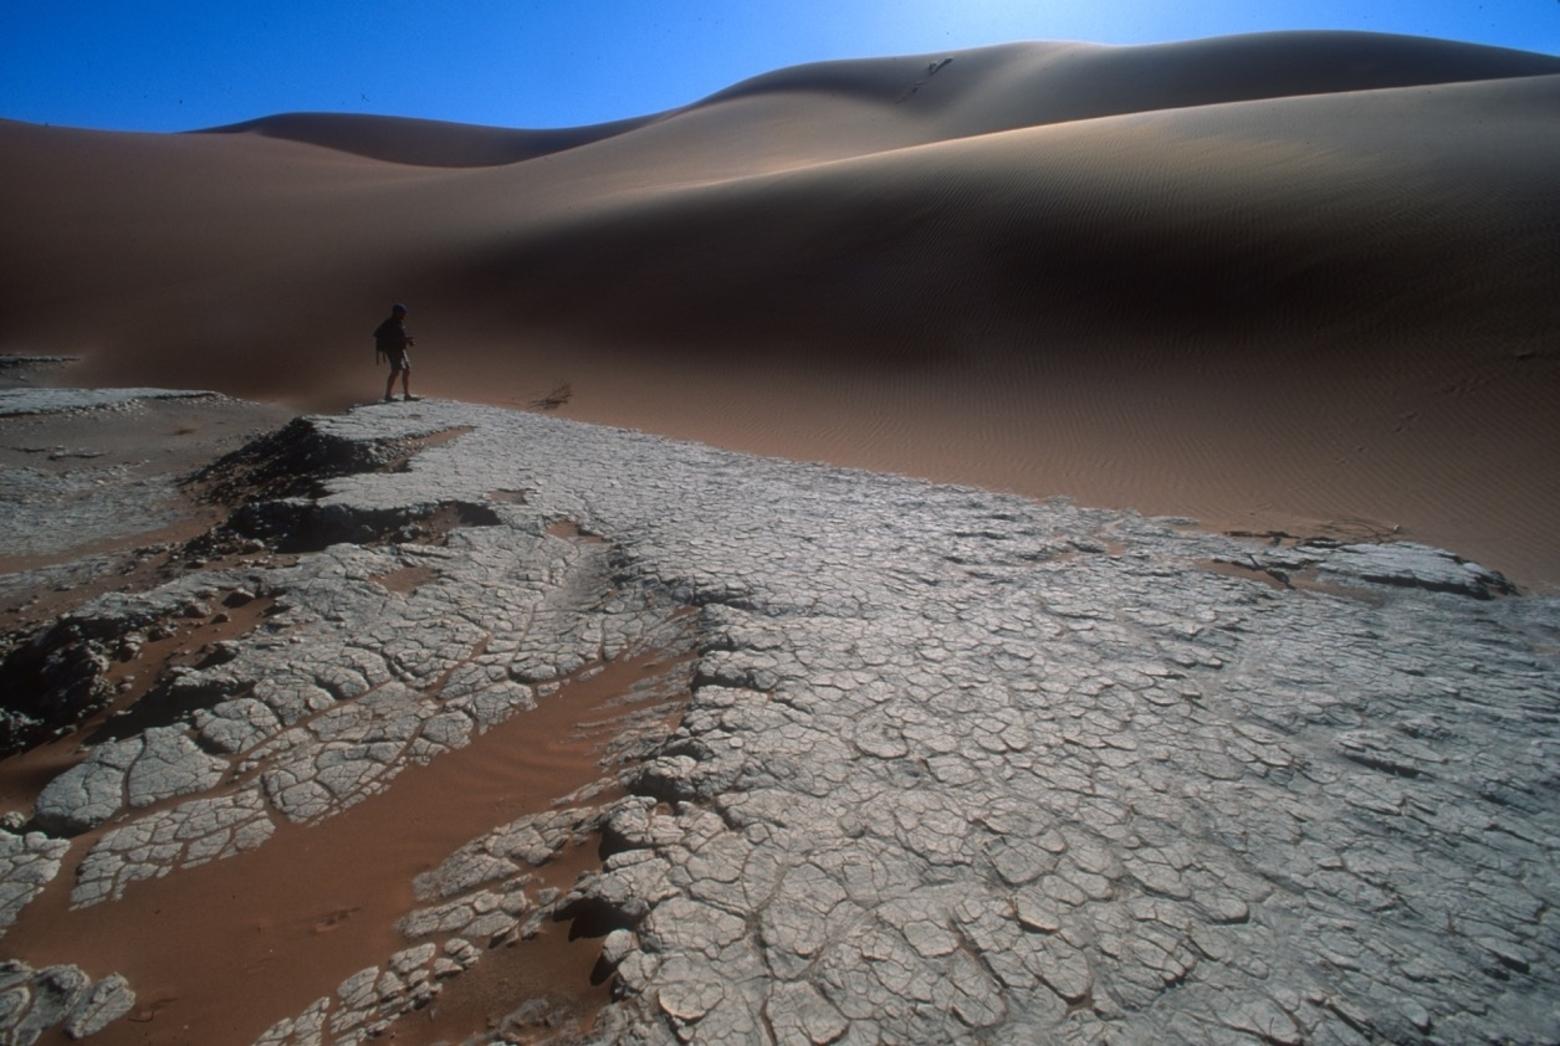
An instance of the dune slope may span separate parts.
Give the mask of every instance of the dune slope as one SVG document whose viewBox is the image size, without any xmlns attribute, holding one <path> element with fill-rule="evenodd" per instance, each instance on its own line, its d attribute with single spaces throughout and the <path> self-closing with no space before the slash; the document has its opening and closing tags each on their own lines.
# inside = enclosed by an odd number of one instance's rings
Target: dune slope
<svg viewBox="0 0 1560 1046">
<path fill-rule="evenodd" d="M 13 234 L 0 273 L 11 311 L 3 349 L 89 351 L 92 380 L 196 384 L 323 405 L 376 392 L 368 332 L 389 300 L 412 302 L 420 390 L 520 405 L 567 381 L 574 417 L 635 425 L 733 446 L 1192 516 L 1250 530 L 1405 533 L 1454 548 L 1533 583 L 1560 582 L 1560 549 L 1547 522 L 1559 507 L 1556 355 L 1560 148 L 1551 117 L 1560 98 L 1560 58 L 1407 38 L 1305 32 L 1138 48 L 1038 45 L 796 68 L 754 79 L 685 109 L 598 133 L 419 127 L 395 135 L 363 118 L 284 120 L 236 134 L 118 135 L 0 124 L 11 165 L 1 208 Z"/>
<path fill-rule="evenodd" d="M 299 142 L 403 164 L 461 167 L 516 163 L 611 136 L 651 122 L 653 116 L 584 127 L 527 131 L 399 117 L 320 112 L 282 114 L 204 130 L 198 133 L 248 134 Z"/>
<path fill-rule="evenodd" d="M 295 141 L 405 164 L 457 167 L 508 164 L 600 141 L 675 117 L 684 118 L 746 98 L 784 99 L 791 107 L 802 106 L 809 121 L 826 127 L 839 121 L 841 103 L 852 102 L 880 108 L 914 102 L 911 119 L 894 121 L 898 146 L 1042 124 L 1255 99 L 1539 75 L 1557 72 L 1556 60 L 1549 56 L 1447 41 L 1379 34 L 1316 31 L 1246 35 L 1137 47 L 1023 43 L 959 52 L 812 63 L 754 77 L 680 110 L 584 127 L 526 130 L 346 113 L 285 113 L 208 130 L 201 133 L 244 133 Z M 875 136 L 854 140 L 853 147 L 868 152 L 879 143 Z"/>
</svg>

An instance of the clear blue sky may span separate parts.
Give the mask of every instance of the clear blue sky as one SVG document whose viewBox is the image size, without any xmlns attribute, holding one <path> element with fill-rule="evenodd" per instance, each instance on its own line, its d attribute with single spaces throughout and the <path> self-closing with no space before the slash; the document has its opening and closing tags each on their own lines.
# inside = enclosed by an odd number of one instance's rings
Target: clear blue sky
<svg viewBox="0 0 1560 1046">
<path fill-rule="evenodd" d="M 1560 0 L 964 0 L 447 0 L 326 0 L 286 3 L 267 0 L 0 0 L 0 118 L 98 128 L 165 131 L 212 126 L 280 112 L 307 110 L 367 112 L 519 127 L 569 126 L 634 116 L 688 103 L 751 75 L 807 61 L 936 51 L 1020 40 L 1079 40 L 1125 44 L 1278 29 L 1343 28 L 1432 36 L 1560 54 Z"/>
</svg>

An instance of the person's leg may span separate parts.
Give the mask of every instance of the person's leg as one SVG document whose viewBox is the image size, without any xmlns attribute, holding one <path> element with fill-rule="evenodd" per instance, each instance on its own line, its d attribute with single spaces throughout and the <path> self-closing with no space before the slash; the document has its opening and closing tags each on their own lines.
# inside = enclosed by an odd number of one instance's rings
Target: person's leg
<svg viewBox="0 0 1560 1046">
<path fill-rule="evenodd" d="M 403 396 L 409 400 L 411 396 L 409 390 L 409 386 L 410 366 L 408 365 L 401 370 Z"/>
<path fill-rule="evenodd" d="M 384 395 L 384 400 L 389 401 L 393 399 L 393 388 L 396 377 L 396 371 L 393 367 L 388 377 Z"/>
</svg>

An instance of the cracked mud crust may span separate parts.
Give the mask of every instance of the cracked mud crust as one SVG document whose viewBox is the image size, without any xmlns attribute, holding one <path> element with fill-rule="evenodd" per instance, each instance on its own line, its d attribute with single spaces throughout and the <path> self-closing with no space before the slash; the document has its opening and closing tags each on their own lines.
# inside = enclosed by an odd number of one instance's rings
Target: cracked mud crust
<svg viewBox="0 0 1560 1046">
<path fill-rule="evenodd" d="M 91 700 L 124 638 L 242 593 L 270 601 L 263 623 L 157 684 L 178 717 L 100 744 L 48 783 L 0 857 L 9 946 L 39 946 L 31 912 L 50 902 L 81 920 L 157 893 L 176 905 L 181 876 L 217 875 L 318 832 L 363 823 L 425 770 L 459 766 L 480 745 L 624 658 L 654 657 L 658 671 L 603 691 L 607 762 L 560 803 L 474 829 L 403 884 L 407 903 L 336 974 L 299 987 L 246 1033 L 264 1043 L 345 1042 L 437 1024 L 442 986 L 511 942 L 523 949 L 567 927 L 598 942 L 613 1001 L 587 1022 L 548 1030 L 545 1009 L 496 1014 L 492 1036 L 531 1041 L 549 1034 L 631 1042 L 1125 1041 L 1192 1042 L 1552 1041 L 1560 1037 L 1557 902 L 1560 599 L 1517 596 L 1500 576 L 1423 545 L 1318 543 L 1280 548 L 1183 530 L 1173 522 L 821 466 L 762 459 L 533 415 L 426 400 L 303 420 L 240 462 L 250 483 L 216 541 L 250 541 L 297 552 L 291 564 L 208 567 L 139 595 L 104 594 L 39 635 L 33 687 L 59 686 L 58 700 Z M 0 1021 L 20 1030 L 50 991 L 49 1028 L 101 994 L 100 1015 L 160 987 L 129 978 L 100 991 L 33 963 Z M 542 870 L 593 838 L 601 861 L 571 882 L 543 886 Z"/>
<path fill-rule="evenodd" d="M 0 633 L 36 628 L 102 592 L 122 588 L 145 588 L 173 576 L 181 564 L 169 564 L 170 555 L 225 516 L 221 507 L 201 504 L 182 480 L 186 474 L 283 423 L 290 414 L 285 409 L 204 393 L 149 389 L 0 388 Z M 32 374 L 37 368 L 26 361 L 6 370 L 0 356 L 0 387 L 6 373 Z"/>
</svg>

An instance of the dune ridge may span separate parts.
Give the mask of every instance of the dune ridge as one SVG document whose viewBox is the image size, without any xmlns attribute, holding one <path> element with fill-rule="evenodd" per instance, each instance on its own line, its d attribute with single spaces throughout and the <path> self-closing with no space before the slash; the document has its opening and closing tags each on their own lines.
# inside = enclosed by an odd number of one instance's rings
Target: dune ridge
<svg viewBox="0 0 1560 1046">
<path fill-rule="evenodd" d="M 401 117 L 327 112 L 299 112 L 274 115 L 193 132 L 204 134 L 251 134 L 314 145 L 380 160 L 413 165 L 458 167 L 499 165 L 519 162 L 609 137 L 649 123 L 656 117 L 634 118 L 583 127 L 522 131 L 506 128 Z"/>
<path fill-rule="evenodd" d="M 368 332 L 391 299 L 413 303 L 419 390 L 521 406 L 566 380 L 576 392 L 565 413 L 735 447 L 1182 515 L 1248 530 L 1406 533 L 1479 559 L 1531 584 L 1560 583 L 1560 548 L 1547 524 L 1560 505 L 1556 302 L 1559 58 L 1444 42 L 1365 34 L 1292 33 L 1123 49 L 1058 43 L 808 66 L 757 77 L 676 112 L 573 132 L 508 132 L 366 118 L 277 118 L 228 134 L 126 135 L 0 124 L 11 164 L 0 209 L 13 233 L 0 275 L 12 313 L 0 349 L 88 352 L 87 380 L 196 385 L 323 406 L 375 392 Z"/>
<path fill-rule="evenodd" d="M 1552 56 L 1456 42 L 1385 34 L 1315 31 L 1253 34 L 1126 48 L 1082 43 L 1020 43 L 918 55 L 811 63 L 755 76 L 679 109 L 588 126 L 525 130 L 376 115 L 340 113 L 283 113 L 192 133 L 247 133 L 304 143 L 400 163 L 431 166 L 480 166 L 516 163 L 625 134 L 646 126 L 744 98 L 810 95 L 883 106 L 902 104 L 926 89 L 917 106 L 933 109 L 931 141 L 1097 117 L 1270 98 L 1553 74 L 1560 66 Z"/>
</svg>

